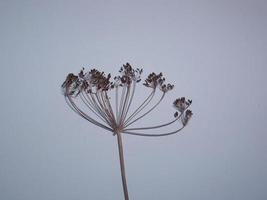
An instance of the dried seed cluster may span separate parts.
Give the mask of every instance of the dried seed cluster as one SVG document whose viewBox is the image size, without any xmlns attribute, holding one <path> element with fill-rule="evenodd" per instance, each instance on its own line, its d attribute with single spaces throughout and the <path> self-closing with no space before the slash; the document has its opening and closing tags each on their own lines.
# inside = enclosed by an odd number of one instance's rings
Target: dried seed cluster
<svg viewBox="0 0 267 200">
<path fill-rule="evenodd" d="M 115 82 L 112 84 L 112 88 L 116 87 L 117 86 L 129 85 L 132 84 L 133 81 L 138 83 L 139 82 L 141 81 L 141 75 L 143 71 L 143 70 L 138 68 L 136 69 L 132 68 L 132 66 L 128 63 L 127 63 L 121 67 L 119 71 L 119 73 L 122 75 L 115 76 L 114 79 Z"/>
<path fill-rule="evenodd" d="M 150 74 L 149 74 L 143 85 L 147 87 L 155 88 L 158 87 L 164 92 L 166 92 L 172 90 L 174 87 L 174 85 L 167 83 L 169 84 L 165 84 L 165 78 L 162 73 L 156 74 L 154 72 Z"/>
<path fill-rule="evenodd" d="M 165 96 L 166 93 L 174 88 L 174 85 L 165 83 L 166 80 L 162 73 L 157 74 L 153 72 L 148 75 L 143 84 L 145 86 L 152 89 L 149 94 L 140 105 L 131 114 L 129 111 L 133 101 L 135 92 L 136 84 L 141 81 L 141 75 L 144 71 L 139 68 L 134 69 L 128 62 L 119 69 L 120 75 L 114 77 L 112 82 L 110 73 L 107 75 L 103 72 L 93 69 L 85 73 L 83 68 L 77 76 L 72 73 L 68 74 L 65 80 L 61 86 L 66 100 L 68 104 L 74 111 L 87 120 L 96 125 L 117 134 L 118 132 L 135 135 L 146 136 L 163 136 L 173 134 L 178 132 L 187 125 L 189 120 L 193 115 L 192 111 L 187 108 L 192 104 L 192 100 L 186 100 L 185 97 L 177 98 L 172 105 L 180 112 L 174 112 L 175 120 L 160 125 L 145 127 L 127 128 L 150 113 L 158 106 Z M 174 131 L 160 134 L 149 134 L 142 132 L 148 130 L 161 128 L 168 126 L 178 120 L 181 121 L 182 127 Z M 162 95 L 158 101 L 154 104 L 151 103 L 155 97 L 159 90 Z M 114 91 L 115 99 L 112 104 L 110 94 Z M 88 108 L 90 112 L 83 110 L 82 109 L 81 103 Z M 141 132 L 134 132 L 136 131 L 143 131 Z"/>
</svg>

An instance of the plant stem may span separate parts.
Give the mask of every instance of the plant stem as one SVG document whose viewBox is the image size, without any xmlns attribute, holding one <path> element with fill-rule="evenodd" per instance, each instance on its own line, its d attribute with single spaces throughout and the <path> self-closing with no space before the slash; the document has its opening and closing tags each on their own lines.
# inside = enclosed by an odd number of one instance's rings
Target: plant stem
<svg viewBox="0 0 267 200">
<path fill-rule="evenodd" d="M 125 200 L 129 200 L 128 192 L 127 187 L 126 175 L 125 170 L 124 160 L 123 149 L 121 133 L 116 133 L 117 137 L 118 145 L 119 154 L 120 162 L 121 175 L 123 188 L 124 194 L 124 196 Z"/>
</svg>

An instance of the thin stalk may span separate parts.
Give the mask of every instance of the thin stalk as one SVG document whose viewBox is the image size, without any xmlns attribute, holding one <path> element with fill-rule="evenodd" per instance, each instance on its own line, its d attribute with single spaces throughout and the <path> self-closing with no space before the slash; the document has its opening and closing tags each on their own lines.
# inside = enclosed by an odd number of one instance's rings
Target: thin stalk
<svg viewBox="0 0 267 200">
<path fill-rule="evenodd" d="M 134 128 L 124 129 L 124 131 L 139 130 L 140 130 L 155 129 L 164 127 L 172 124 L 177 121 L 180 117 L 181 115 L 180 116 L 169 122 L 164 124 L 162 124 L 155 126 L 146 127 Z"/>
<path fill-rule="evenodd" d="M 96 97 L 96 93 L 94 94 L 91 93 L 89 94 L 91 98 L 93 103 L 94 103 L 94 107 L 97 109 L 99 113 L 105 120 L 109 125 L 110 126 L 112 127 L 109 121 L 108 120 L 106 113 L 103 112 L 103 111 L 98 104 L 94 96 L 95 95 Z"/>
<path fill-rule="evenodd" d="M 125 96 L 123 105 L 121 114 L 120 119 L 119 125 L 121 128 L 122 125 L 125 112 L 126 104 L 127 106 L 129 98 L 130 90 L 130 86 L 127 86 L 126 96 Z"/>
<path fill-rule="evenodd" d="M 116 86 L 115 91 L 115 100 L 116 114 L 116 122 L 118 122 L 118 86 Z"/>
<path fill-rule="evenodd" d="M 127 123 L 125 126 L 126 127 L 130 126 L 132 124 L 145 116 L 157 107 L 160 103 L 164 97 L 165 95 L 165 91 L 162 96 L 158 102 L 149 110 L 145 113 L 139 117 L 132 121 Z"/>
<path fill-rule="evenodd" d="M 144 130 L 151 129 L 161 128 L 172 124 L 177 121 L 177 120 L 181 118 L 181 117 L 184 113 L 184 111 L 180 113 L 180 115 L 173 120 L 167 123 L 161 124 L 156 126 L 144 127 L 134 128 L 124 129 L 124 131 L 140 130 Z M 188 105 L 185 110 L 189 107 Z"/>
<path fill-rule="evenodd" d="M 124 122 L 126 118 L 130 107 L 134 96 L 136 83 L 134 80 L 134 83 L 131 95 L 129 105 L 128 103 L 127 109 L 123 120 Z"/>
<path fill-rule="evenodd" d="M 78 108 L 69 95 L 68 95 L 64 97 L 66 98 L 65 99 L 70 108 L 74 111 L 79 115 L 85 119 L 92 123 L 109 131 L 111 131 L 113 130 L 108 127 L 104 125 L 99 122 L 98 122 L 87 115 L 81 110 Z"/>
<path fill-rule="evenodd" d="M 102 98 L 105 99 L 105 103 L 106 103 L 110 113 L 111 114 L 113 123 L 116 124 L 116 118 L 115 118 L 113 110 L 108 96 L 106 90 L 103 95 L 106 95 Z"/>
<path fill-rule="evenodd" d="M 119 111 L 118 116 L 117 125 L 120 125 L 121 117 L 122 113 L 121 115 L 122 111 L 123 104 L 125 97 L 125 93 L 126 87 L 124 84 L 122 91 L 120 100 Z"/>
<path fill-rule="evenodd" d="M 121 175 L 123 188 L 124 194 L 124 196 L 125 200 L 129 200 L 129 198 L 127 186 L 126 174 L 125 169 L 124 160 L 123 147 L 121 133 L 116 133 L 117 137 L 118 145 L 119 154 L 120 162 Z"/>
<path fill-rule="evenodd" d="M 84 94 L 83 90 L 80 94 L 81 94 L 81 98 L 84 103 L 95 115 L 99 117 L 99 119 L 101 119 L 105 124 L 106 122 L 103 117 L 98 114 L 97 111 L 95 111 L 89 100 L 88 100 Z"/>
<path fill-rule="evenodd" d="M 155 88 L 150 94 L 143 102 L 131 115 L 131 116 L 128 117 L 125 121 L 125 125 L 133 118 L 148 105 L 153 98 L 155 93 Z"/>
<path fill-rule="evenodd" d="M 134 132 L 127 131 L 123 131 L 123 133 L 132 135 L 141 136 L 156 137 L 166 136 L 170 135 L 175 134 L 182 130 L 185 126 L 182 126 L 182 127 L 174 131 L 160 134 L 146 134 Z"/>
</svg>

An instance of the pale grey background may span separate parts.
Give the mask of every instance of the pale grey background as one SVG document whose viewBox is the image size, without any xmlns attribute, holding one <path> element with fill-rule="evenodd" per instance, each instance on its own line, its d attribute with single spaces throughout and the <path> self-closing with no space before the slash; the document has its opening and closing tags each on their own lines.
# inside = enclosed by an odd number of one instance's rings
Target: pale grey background
<svg viewBox="0 0 267 200">
<path fill-rule="evenodd" d="M 160 139 L 129 136 L 124 137 L 128 181 L 131 199 L 138 200 L 171 200 L 175 199 L 186 200 L 267 200 L 267 130 L 266 126 L 267 110 L 266 70 L 267 56 L 267 3 L 263 0 L 225 1 L 80 1 L 7 1 L 0 0 L 0 59 L 1 73 L 0 86 L 1 90 L 0 135 L 0 200 L 113 200 L 123 199 L 119 169 L 117 148 L 115 138 L 77 116 L 67 106 L 60 92 L 60 86 L 68 72 L 77 72 L 84 66 L 89 69 L 94 66 L 114 74 L 124 62 L 129 62 L 134 66 L 143 67 L 146 75 L 152 71 L 158 72 L 163 71 L 169 81 L 175 83 L 175 90 L 170 93 L 163 106 L 170 111 L 161 110 L 160 114 L 146 120 L 146 122 L 161 121 L 172 118 L 173 110 L 170 105 L 175 97 L 186 96 L 193 99 L 193 107 L 194 117 L 182 134 Z"/>
</svg>

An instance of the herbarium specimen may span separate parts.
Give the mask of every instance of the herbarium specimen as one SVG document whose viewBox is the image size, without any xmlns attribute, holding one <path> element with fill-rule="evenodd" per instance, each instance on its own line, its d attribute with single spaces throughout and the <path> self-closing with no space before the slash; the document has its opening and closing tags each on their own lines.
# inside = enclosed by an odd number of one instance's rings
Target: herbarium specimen
<svg viewBox="0 0 267 200">
<path fill-rule="evenodd" d="M 122 137 L 123 134 L 129 134 L 139 136 L 145 136 L 156 137 L 172 135 L 179 132 L 187 125 L 189 120 L 193 116 L 192 111 L 187 108 L 192 104 L 192 100 L 187 99 L 184 97 L 178 98 L 172 103 L 176 111 L 174 114 L 174 119 L 169 122 L 153 126 L 143 127 L 128 127 L 136 123 L 141 119 L 150 113 L 161 103 L 167 92 L 173 89 L 174 85 L 165 83 L 165 79 L 162 73 L 157 74 L 153 72 L 144 81 L 143 86 L 148 88 L 150 90 L 148 95 L 141 104 L 130 113 L 130 108 L 132 105 L 137 84 L 141 81 L 141 75 L 143 70 L 138 68 L 134 69 L 128 62 L 119 69 L 120 75 L 116 76 L 111 80 L 111 75 L 103 72 L 93 69 L 85 73 L 83 68 L 77 76 L 72 73 L 68 74 L 62 86 L 63 93 L 66 101 L 70 108 L 79 115 L 88 121 L 112 133 L 117 137 L 122 183 L 125 200 L 129 200 L 124 161 Z M 159 134 L 152 133 L 148 133 L 145 131 L 167 127 L 175 122 L 180 122 L 180 127 L 176 130 L 168 132 L 164 132 Z M 156 92 L 160 92 L 161 96 L 159 100 L 151 105 L 155 96 Z"/>
</svg>

